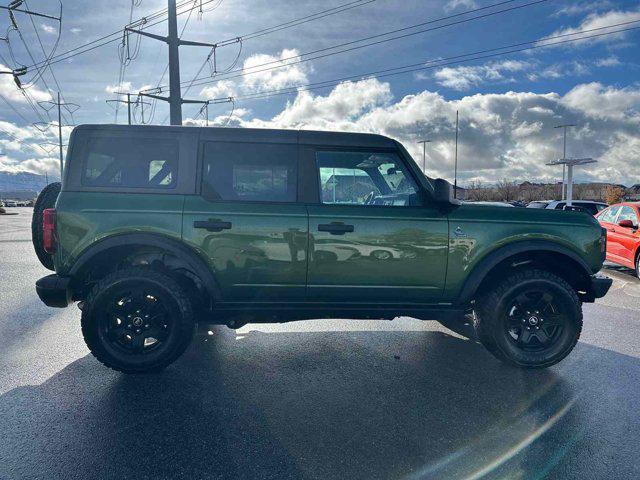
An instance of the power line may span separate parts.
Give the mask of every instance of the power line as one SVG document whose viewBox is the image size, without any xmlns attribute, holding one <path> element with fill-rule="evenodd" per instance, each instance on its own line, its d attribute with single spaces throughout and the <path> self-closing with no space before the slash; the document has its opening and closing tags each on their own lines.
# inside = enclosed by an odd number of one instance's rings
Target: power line
<svg viewBox="0 0 640 480">
<path fill-rule="evenodd" d="M 400 39 L 415 35 L 461 24 L 520 9 L 544 3 L 550 0 L 537 0 L 491 12 L 416 31 L 350 47 L 334 52 L 319 54 L 320 53 L 364 42 L 373 39 L 383 37 L 422 26 L 465 15 L 511 3 L 519 0 L 507 0 L 495 4 L 467 11 L 462 13 L 431 20 L 399 29 L 319 49 L 293 56 L 279 59 L 252 66 L 248 69 L 239 69 L 228 72 L 228 74 L 238 73 L 234 75 L 224 75 L 220 78 L 212 79 L 199 79 L 204 81 L 192 83 L 196 86 L 203 85 L 222 80 L 227 80 L 271 70 L 284 68 L 294 65 L 351 51 Z M 259 69 L 270 65 L 276 66 Z"/>
<path fill-rule="evenodd" d="M 46 52 L 42 41 L 32 16 L 28 15 L 37 38 L 39 44 L 43 54 L 47 58 L 50 56 Z M 66 101 L 61 88 L 58 81 L 53 69 L 49 63 L 45 64 L 45 68 L 48 66 L 51 76 L 63 100 Z M 62 24 L 62 7 L 60 13 L 59 28 L 58 37 L 52 50 L 51 55 L 54 54 L 60 39 Z M 71 113 L 72 121 L 69 123 L 73 123 L 73 115 Z M 27 2 L 25 1 L 25 5 L 29 8 Z M 69 122 L 65 116 L 65 120 L 68 124 Z"/>
<path fill-rule="evenodd" d="M 122 29 L 109 34 L 105 35 L 97 39 L 78 46 L 54 56 L 49 63 L 54 64 L 58 63 L 82 54 L 87 53 L 103 46 L 108 45 L 121 40 L 120 36 L 123 31 Z M 155 14 L 145 17 L 133 22 L 130 26 L 136 26 L 143 30 L 154 26 L 164 22 L 164 19 L 153 23 L 149 23 L 150 20 L 166 15 L 166 8 L 162 15 Z M 192 2 L 192 0 L 187 0 L 177 5 L 178 9 Z M 197 7 L 192 7 L 187 10 L 179 11 L 176 15 L 181 15 L 187 13 Z M 204 5 L 214 2 L 215 0 L 205 0 L 201 3 Z M 28 66 L 28 68 L 34 68 L 36 64 Z"/>
<path fill-rule="evenodd" d="M 123 30 L 118 30 L 66 51 L 54 56 L 50 63 L 54 64 L 113 43 L 119 41 Z M 349 8 L 339 9 L 354 2 L 332 8 L 335 12 L 320 16 L 320 15 L 328 11 L 317 12 L 317 17 L 299 23 L 293 24 L 288 28 L 333 14 L 341 12 L 361 5 L 365 5 L 376 0 L 360 0 L 360 4 Z M 154 19 L 166 15 L 166 8 L 156 13 L 142 18 L 134 22 L 132 26 L 140 26 L 139 23 L 145 20 L 149 22 Z M 181 15 L 196 8 L 212 3 L 217 0 L 202 0 L 198 7 L 194 7 L 177 13 Z M 148 23 L 140 29 L 147 29 L 164 21 L 164 20 L 153 23 Z M 187 0 L 178 4 L 177 7 L 179 9 L 190 3 L 193 0 Z M 280 24 L 268 28 L 275 29 L 286 24 Z M 252 38 L 257 33 L 262 31 L 259 31 L 248 34 Z M 295 21 L 303 20 L 305 17 L 284 23 L 291 23 Z M 29 68 L 33 68 L 36 65 L 30 65 Z M 280 31 L 282 28 L 273 31 Z M 224 42 L 218 42 L 219 45 Z"/>
<path fill-rule="evenodd" d="M 17 110 L 15 106 L 6 98 L 1 94 L 0 95 L 0 99 L 4 101 L 19 117 L 27 123 L 33 123 L 26 119 L 25 116 L 18 110 Z"/>
<path fill-rule="evenodd" d="M 31 148 L 35 151 L 37 147 L 44 151 L 46 153 L 47 153 L 46 149 L 45 149 L 39 145 L 35 145 L 28 143 L 25 142 L 19 139 L 14 135 L 8 131 L 1 128 L 0 127 L 0 131 L 10 137 L 11 139 L 20 144 Z"/>
<path fill-rule="evenodd" d="M 463 63 L 532 50 L 571 43 L 629 31 L 639 30 L 640 26 L 621 29 L 553 42 L 548 41 L 616 27 L 640 22 L 640 19 L 586 30 L 579 32 L 546 37 L 544 40 L 536 40 L 508 45 L 434 60 L 429 60 L 398 67 L 394 67 L 366 73 L 356 74 L 326 81 L 318 82 L 251 94 L 236 96 L 235 100 L 254 100 L 289 94 L 294 94 L 300 91 L 308 91 L 331 87 L 345 81 L 359 79 L 382 78 Z"/>
</svg>

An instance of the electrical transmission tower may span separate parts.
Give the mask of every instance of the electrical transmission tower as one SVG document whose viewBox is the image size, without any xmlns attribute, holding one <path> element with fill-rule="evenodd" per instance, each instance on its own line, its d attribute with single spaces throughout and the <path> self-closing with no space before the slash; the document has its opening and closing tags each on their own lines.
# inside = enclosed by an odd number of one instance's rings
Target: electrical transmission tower
<svg viewBox="0 0 640 480">
<path fill-rule="evenodd" d="M 63 179 L 63 165 L 64 161 L 62 135 L 62 108 L 65 108 L 71 115 L 81 107 L 78 104 L 62 102 L 60 98 L 60 94 L 58 91 L 57 96 L 57 101 L 42 101 L 37 103 L 48 112 L 55 107 L 57 107 L 58 119 L 57 123 L 58 135 L 59 158 L 60 164 L 60 178 Z"/>
<path fill-rule="evenodd" d="M 168 102 L 170 107 L 170 125 L 182 125 L 182 104 L 187 103 L 204 103 L 204 101 L 192 100 L 183 99 L 181 95 L 179 55 L 179 48 L 181 45 L 188 46 L 201 46 L 205 47 L 216 48 L 216 44 L 184 40 L 180 39 L 178 35 L 177 28 L 176 0 L 168 0 L 168 36 L 161 36 L 144 31 L 126 27 L 125 30 L 131 32 L 164 42 L 168 45 L 169 55 L 169 97 L 156 94 L 146 93 L 140 93 L 140 95 Z"/>
</svg>

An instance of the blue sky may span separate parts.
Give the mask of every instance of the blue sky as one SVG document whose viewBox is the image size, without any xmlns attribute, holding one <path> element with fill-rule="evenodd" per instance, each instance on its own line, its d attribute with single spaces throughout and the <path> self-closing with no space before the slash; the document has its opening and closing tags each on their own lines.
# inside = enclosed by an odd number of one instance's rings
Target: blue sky
<svg viewBox="0 0 640 480">
<path fill-rule="evenodd" d="M 519 180 L 555 180 L 560 171 L 543 163 L 558 156 L 561 143 L 555 124 L 566 122 L 579 124 L 570 135 L 569 155 L 597 157 L 600 163 L 578 173 L 578 180 L 602 180 L 631 184 L 640 182 L 640 30 L 617 33 L 568 44 L 447 65 L 442 61 L 431 68 L 395 76 L 347 82 L 327 88 L 251 100 L 242 97 L 412 64 L 418 64 L 503 46 L 595 29 L 592 33 L 612 32 L 611 25 L 636 21 L 625 28 L 640 27 L 640 7 L 637 1 L 586 0 L 582 1 L 549 0 L 530 5 L 536 0 L 518 0 L 475 12 L 473 10 L 502 2 L 478 0 L 364 0 L 362 5 L 287 29 L 243 41 L 235 74 L 211 76 L 208 64 L 186 97 L 198 99 L 237 96 L 232 115 L 229 103 L 209 107 L 212 123 L 222 125 L 369 131 L 390 135 L 402 141 L 417 158 L 422 155 L 416 141 L 424 136 L 432 139 L 426 173 L 451 179 L 454 111 L 460 110 L 460 146 L 461 180 L 491 182 L 504 178 Z M 75 123 L 114 123 L 113 91 L 125 88 L 133 91 L 168 82 L 161 79 L 166 63 L 166 46 L 143 37 L 137 57 L 126 66 L 120 87 L 118 41 L 52 65 L 66 101 L 81 105 L 72 118 Z M 347 0 L 313 1 L 202 0 L 204 13 L 199 18 L 199 1 L 184 2 L 183 11 L 195 6 L 183 37 L 204 42 L 219 42 L 352 2 Z M 29 124 L 40 119 L 8 75 L 0 75 L 0 92 L 16 111 L 0 100 L 0 129 L 13 135 L 0 134 L 0 169 L 57 172 L 55 156 L 37 146 L 46 138 Z M 132 1 L 88 2 L 64 0 L 62 31 L 57 54 L 123 28 L 129 21 Z M 301 63 L 297 55 L 465 12 L 469 13 L 397 33 L 414 35 Z M 9 68 L 33 64 L 16 31 L 8 32 L 9 43 L 0 41 L 0 63 Z M 181 74 L 184 82 L 192 79 L 210 51 L 205 47 L 181 47 Z M 29 18 L 16 13 L 19 30 L 37 61 L 45 58 Z M 31 101 L 46 100 L 57 87 L 49 69 L 26 92 Z M 45 52 L 49 52 L 57 39 L 56 22 L 34 19 Z M 134 0 L 133 20 L 165 8 L 164 1 Z M 216 50 L 219 69 L 229 66 L 238 54 L 239 43 Z M 29 9 L 53 14 L 56 9 L 53 1 L 29 0 Z M 197 106 L 184 106 L 185 123 L 202 123 Z M 157 103 L 152 123 L 162 123 L 169 116 L 166 104 Z M 10 25 L 7 12 L 0 12 L 0 32 Z M 492 13 L 496 14 L 450 26 L 445 24 Z M 264 62 L 280 68 L 255 73 Z M 148 30 L 164 35 L 166 22 Z M 32 68 L 23 78 L 27 84 L 36 74 Z M 120 108 L 118 122 L 126 122 L 126 111 Z M 189 15 L 179 15 L 179 31 Z M 131 37 L 131 50 L 135 50 L 135 36 Z M 429 32 L 415 32 L 440 26 Z"/>
</svg>

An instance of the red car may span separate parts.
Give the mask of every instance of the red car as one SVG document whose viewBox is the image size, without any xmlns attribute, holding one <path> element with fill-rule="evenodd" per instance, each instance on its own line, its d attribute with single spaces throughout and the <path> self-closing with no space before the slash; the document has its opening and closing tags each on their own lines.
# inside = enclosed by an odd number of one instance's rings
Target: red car
<svg viewBox="0 0 640 480">
<path fill-rule="evenodd" d="M 639 279 L 640 277 L 640 234 L 638 229 L 640 214 L 640 202 L 626 202 L 613 205 L 598 213 L 596 217 L 600 223 L 607 231 L 607 246 L 606 259 L 611 262 L 634 269 Z"/>
</svg>

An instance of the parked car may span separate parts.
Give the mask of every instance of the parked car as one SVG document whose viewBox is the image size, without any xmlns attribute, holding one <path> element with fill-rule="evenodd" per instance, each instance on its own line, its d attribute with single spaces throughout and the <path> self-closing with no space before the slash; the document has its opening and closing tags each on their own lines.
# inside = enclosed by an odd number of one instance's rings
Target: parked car
<svg viewBox="0 0 640 480">
<path fill-rule="evenodd" d="M 640 202 L 626 202 L 613 205 L 602 211 L 596 217 L 600 223 L 607 231 L 607 238 L 606 259 L 614 263 L 634 269 L 637 276 L 640 278 L 640 234 L 638 229 L 640 214 Z"/>
<path fill-rule="evenodd" d="M 3 206 L 8 207 L 17 207 L 17 202 L 13 200 L 5 200 L 4 203 L 5 205 Z"/>
<path fill-rule="evenodd" d="M 35 290 L 45 304 L 59 308 L 80 301 L 82 334 L 93 355 L 104 364 L 122 372 L 146 372 L 164 368 L 185 352 L 196 325 L 225 324 L 234 329 L 248 322 L 276 322 L 320 318 L 392 319 L 401 315 L 463 326 L 466 314 L 473 309 L 475 334 L 493 355 L 504 361 L 524 368 L 547 367 L 560 361 L 576 346 L 582 327 L 582 302 L 591 302 L 607 293 L 612 280 L 597 274 L 604 260 L 605 233 L 595 219 L 581 213 L 471 205 L 454 200 L 450 183 L 425 177 L 401 143 L 383 136 L 353 133 L 190 127 L 88 125 L 76 127 L 71 135 L 63 185 L 51 184 L 40 193 L 34 212 L 34 245 L 40 259 L 57 273 L 38 279 Z"/>
<path fill-rule="evenodd" d="M 585 200 L 575 200 L 571 202 L 573 207 L 578 207 L 594 216 L 608 206 L 608 203 Z M 527 208 L 539 208 L 560 210 L 564 210 L 566 206 L 566 201 L 562 200 L 554 200 L 552 201 L 536 201 L 530 202 L 527 206 Z"/>
</svg>

